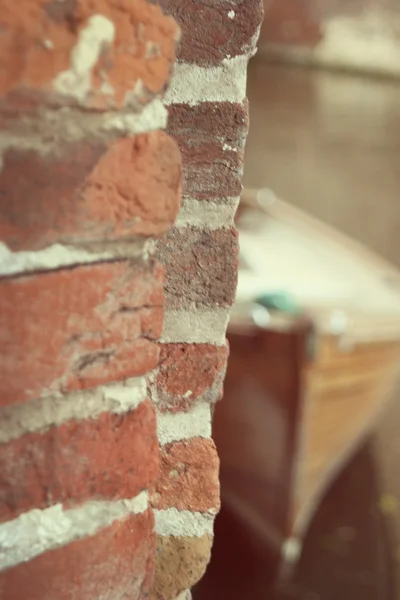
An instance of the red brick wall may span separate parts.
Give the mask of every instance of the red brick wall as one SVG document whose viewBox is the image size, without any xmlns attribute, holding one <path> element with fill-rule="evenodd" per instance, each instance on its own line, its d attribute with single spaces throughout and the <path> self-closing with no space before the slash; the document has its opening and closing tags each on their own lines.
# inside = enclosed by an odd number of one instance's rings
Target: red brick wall
<svg viewBox="0 0 400 600">
<path fill-rule="evenodd" d="M 219 507 L 218 458 L 211 437 L 211 405 L 221 397 L 228 351 L 224 334 L 237 282 L 237 236 L 232 222 L 241 190 L 244 146 L 248 127 L 246 92 L 246 63 L 254 51 L 262 15 L 261 0 L 223 0 L 214 5 L 206 1 L 160 0 L 161 7 L 143 0 L 27 0 L 0 0 L 0 153 L 0 334 L 2 353 L 0 364 L 0 599 L 97 600 L 101 597 L 164 600 L 189 597 L 189 590 L 203 574 L 210 556 L 214 519 Z M 171 82 L 179 29 L 170 13 L 181 27 L 181 41 Z"/>
<path fill-rule="evenodd" d="M 236 289 L 238 244 L 233 219 L 241 191 L 244 149 L 248 128 L 248 109 L 246 97 L 246 75 L 248 58 L 254 53 L 262 17 L 262 0 L 257 0 L 160 0 L 161 6 L 176 18 L 182 32 L 175 73 L 165 99 L 169 112 L 168 131 L 177 141 L 182 154 L 183 174 L 183 194 L 181 207 L 175 226 L 158 242 L 158 256 L 166 268 L 165 298 L 166 302 L 165 324 L 159 369 L 152 388 L 152 399 L 157 403 L 161 449 L 161 474 L 151 498 L 155 510 L 158 547 L 154 596 L 158 600 L 184 599 L 184 590 L 192 587 L 203 574 L 210 557 L 214 518 L 219 508 L 218 457 L 211 436 L 211 405 L 221 398 L 228 353 L 225 336 L 226 325 Z"/>
<path fill-rule="evenodd" d="M 2 243 L 0 291 L 0 407 L 1 416 L 0 449 L 0 597 L 4 600 L 32 599 L 43 600 L 94 600 L 107 597 L 138 599 L 148 597 L 153 585 L 156 541 L 154 519 L 147 491 L 156 485 L 160 462 L 155 408 L 148 397 L 146 375 L 158 366 L 160 351 L 157 341 L 162 333 L 165 271 L 150 252 L 151 237 L 167 231 L 177 215 L 181 196 L 181 158 L 176 142 L 162 131 L 168 117 L 160 99 L 172 71 L 179 31 L 173 19 L 144 0 L 21 1 L 1 1 L 0 72 L 0 112 L 2 168 L 0 174 L 0 236 Z"/>
</svg>

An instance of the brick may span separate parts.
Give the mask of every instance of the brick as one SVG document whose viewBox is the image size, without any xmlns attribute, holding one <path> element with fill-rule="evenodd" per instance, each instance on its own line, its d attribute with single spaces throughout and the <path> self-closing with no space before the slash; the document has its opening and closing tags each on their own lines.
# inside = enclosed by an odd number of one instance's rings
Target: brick
<svg viewBox="0 0 400 600">
<path fill-rule="evenodd" d="M 186 510 L 202 512 L 213 511 L 218 512 L 220 507 L 219 488 L 219 460 L 214 441 L 201 438 L 193 438 L 189 440 L 167 444 L 160 449 L 160 472 L 154 489 L 151 495 L 151 502 L 154 508 L 163 509 L 174 507 L 180 510 Z"/>
<path fill-rule="evenodd" d="M 157 545 L 156 568 L 153 591 L 149 598 L 152 600 L 175 600 L 176 597 L 185 590 L 192 587 L 203 575 L 210 559 L 212 543 L 212 536 L 207 534 L 203 536 L 191 538 L 187 537 L 157 536 Z"/>
<path fill-rule="evenodd" d="M 0 344 L 2 351 L 0 366 L 0 405 L 7 405 L 32 399 L 51 392 L 85 389 L 143 374 L 157 365 L 159 352 L 155 340 L 160 336 L 162 327 L 163 284 L 164 276 L 162 267 L 158 263 L 138 264 L 123 261 L 72 268 L 58 271 L 0 280 Z"/>
<path fill-rule="evenodd" d="M 154 132 L 116 141 L 108 145 L 99 141 L 84 141 L 63 145 L 57 154 L 41 154 L 33 150 L 10 149 L 3 154 L 3 166 L 0 176 L 0 237 L 12 250 L 36 250 L 55 243 L 71 243 L 113 241 L 133 235 L 157 235 L 171 227 L 179 208 L 181 191 L 181 161 L 177 143 L 163 132 Z"/>
<path fill-rule="evenodd" d="M 242 149 L 225 149 L 220 143 L 213 141 L 198 143 L 193 142 L 189 138 L 177 137 L 177 141 L 181 150 L 183 166 L 183 188 L 185 196 L 200 200 L 211 200 L 218 198 L 240 196 L 242 191 L 242 180 L 244 160 L 244 153 Z"/>
<path fill-rule="evenodd" d="M 29 561 L 16 566 L 0 573 L 0 597 L 4 600 L 28 599 L 33 600 L 91 600 L 103 598 L 124 598 L 131 600 L 142 600 L 148 596 L 152 582 L 154 569 L 155 537 L 153 530 L 154 522 L 152 512 L 147 510 L 144 514 L 134 515 L 114 523 L 110 526 L 101 530 L 96 534 L 42 554 Z"/>
<path fill-rule="evenodd" d="M 216 3 L 211 0 L 185 0 L 161 0 L 160 3 L 163 8 L 176 19 L 182 30 L 182 36 L 177 56 L 180 60 L 204 66 L 217 64 L 225 59 L 248 53 L 253 51 L 259 25 L 262 20 L 263 8 L 262 0 L 250 2 L 246 0 L 223 0 Z"/>
<path fill-rule="evenodd" d="M 228 306 L 233 303 L 236 291 L 238 264 L 238 242 L 236 230 L 232 228 L 212 231 L 188 227 L 180 229 L 172 229 L 158 244 L 158 257 L 166 269 L 166 280 L 165 289 L 166 305 L 171 308 L 190 308 L 198 306 Z"/>
<path fill-rule="evenodd" d="M 194 106 L 190 106 L 186 104 L 176 104 L 168 107 L 168 131 L 176 137 L 191 136 L 191 139 L 207 140 L 210 136 L 223 142 L 242 145 L 244 144 L 249 128 L 249 124 L 248 101 L 246 100 L 243 104 L 226 102 L 203 102 Z"/>
<path fill-rule="evenodd" d="M 104 413 L 97 418 L 78 421 L 69 421 L 57 427 L 53 427 L 43 433 L 29 433 L 0 446 L 0 521 L 12 519 L 22 512 L 37 508 L 45 508 L 56 503 L 62 503 L 68 507 L 92 499 L 116 500 L 133 497 L 153 484 L 158 472 L 158 445 L 154 407 L 147 400 L 135 410 L 123 415 Z"/>
<path fill-rule="evenodd" d="M 169 110 L 169 119 L 168 130 L 175 138 L 181 151 L 183 166 L 183 187 L 185 195 L 200 200 L 212 200 L 216 198 L 241 195 L 242 186 L 241 182 L 243 170 L 244 156 L 244 148 L 248 127 L 248 109 L 247 105 L 227 103 L 202 103 L 198 106 L 192 108 L 185 105 L 171 106 Z"/>
<path fill-rule="evenodd" d="M 175 45 L 179 35 L 177 26 L 173 19 L 164 15 L 159 7 L 142 0 L 133 3 L 128 0 L 68 0 L 61 3 L 57 0 L 22 0 L 16 12 L 13 0 L 3 0 L 0 23 L 2 32 L 0 40 L 0 95 L 6 97 L 2 105 L 16 110 L 43 103 L 61 105 L 79 104 L 88 108 L 118 108 L 128 105 L 138 108 L 163 90 L 169 78 L 175 56 Z M 88 58 L 88 35 L 94 66 L 82 71 L 82 59 L 79 77 L 74 70 L 73 61 L 79 62 L 81 54 Z M 97 15 L 97 22 L 88 20 Z"/>
<path fill-rule="evenodd" d="M 157 400 L 157 408 L 161 411 L 177 412 L 190 410 L 199 398 L 212 402 L 216 401 L 220 395 L 225 374 L 229 350 L 227 346 L 217 346 L 209 344 L 160 344 L 160 350 L 159 371 L 156 382 Z"/>
</svg>

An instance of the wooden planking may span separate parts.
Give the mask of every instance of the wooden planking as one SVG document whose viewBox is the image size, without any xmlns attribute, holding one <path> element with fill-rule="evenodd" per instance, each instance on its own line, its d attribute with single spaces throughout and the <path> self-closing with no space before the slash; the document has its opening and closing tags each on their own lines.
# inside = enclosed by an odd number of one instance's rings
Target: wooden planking
<svg viewBox="0 0 400 600">
<path fill-rule="evenodd" d="M 302 450 L 299 456 L 297 483 L 295 493 L 294 528 L 303 529 L 311 516 L 314 509 L 337 471 L 345 462 L 353 450 L 366 435 L 378 417 L 388 400 L 395 384 L 400 358 L 400 343 L 378 343 L 360 344 L 349 352 L 342 352 L 331 338 L 322 338 L 318 360 L 308 368 L 306 402 L 304 416 L 302 438 Z"/>
</svg>

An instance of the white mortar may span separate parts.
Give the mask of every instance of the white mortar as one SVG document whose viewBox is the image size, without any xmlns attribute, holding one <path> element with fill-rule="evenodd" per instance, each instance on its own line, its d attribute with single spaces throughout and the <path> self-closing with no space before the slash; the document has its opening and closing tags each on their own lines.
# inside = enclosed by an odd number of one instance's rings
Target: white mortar
<svg viewBox="0 0 400 600">
<path fill-rule="evenodd" d="M 84 104 L 87 96 L 91 90 L 92 76 L 92 71 L 98 60 L 105 44 L 112 44 L 115 37 L 115 24 L 103 15 L 92 15 L 88 20 L 87 26 L 80 31 L 77 42 L 71 53 L 70 61 L 71 65 L 70 69 L 59 73 L 53 82 L 53 87 L 56 92 L 75 98 L 80 103 Z M 110 85 L 108 88 L 110 94 L 114 94 Z"/>
<path fill-rule="evenodd" d="M 188 439 L 195 437 L 210 438 L 212 433 L 211 422 L 211 413 L 210 404 L 206 403 L 200 403 L 191 410 L 187 412 L 170 413 L 168 412 L 158 412 L 157 417 L 157 429 L 159 441 L 161 445 L 176 441 Z"/>
<path fill-rule="evenodd" d="M 99 387 L 93 390 L 73 392 L 65 395 L 58 394 L 31 401 L 27 403 L 17 404 L 0 409 L 0 417 L 2 424 L 0 431 L 0 443 L 5 443 L 25 433 L 43 431 L 52 426 L 59 425 L 71 419 L 82 419 L 95 418 L 106 411 L 115 414 L 123 414 L 138 407 L 147 397 L 147 383 L 145 377 L 129 379 L 123 383 Z"/>
<path fill-rule="evenodd" d="M 29 251 L 12 252 L 4 243 L 0 242 L 0 275 L 10 275 L 38 270 L 47 270 L 56 269 L 63 266 L 78 264 L 85 264 L 112 259 L 112 254 L 108 252 L 92 253 L 82 250 L 64 246 L 60 244 L 55 244 L 37 252 Z"/>
<path fill-rule="evenodd" d="M 212 310 L 195 309 L 192 311 L 166 309 L 164 319 L 164 326 L 161 341 L 165 343 L 208 343 L 218 345 L 225 345 L 225 335 L 230 313 L 230 308 L 216 308 Z"/>
<path fill-rule="evenodd" d="M 185 511 L 178 511 L 175 507 L 163 510 L 154 510 L 156 531 L 160 536 L 200 537 L 206 534 L 213 535 L 213 530 L 214 516 L 208 513 L 204 513 Z"/>
<path fill-rule="evenodd" d="M 199 201 L 194 199 L 188 198 L 183 199 L 179 213 L 175 223 L 175 227 L 180 227 L 193 226 L 201 229 L 216 230 L 222 228 L 232 227 L 234 223 L 234 218 L 239 202 L 239 197 L 235 198 L 230 197 L 222 199 L 218 202 Z"/>
<path fill-rule="evenodd" d="M 90 264 L 117 259 L 130 259 L 140 257 L 146 258 L 153 253 L 153 240 L 146 240 L 135 238 L 130 241 L 112 241 L 108 243 L 100 243 L 108 250 L 100 251 L 90 251 L 75 247 L 71 245 L 54 244 L 42 250 L 36 251 L 11 251 L 4 243 L 0 242 L 0 275 L 5 276 L 27 273 L 28 274 L 37 271 L 47 271 L 69 266 Z"/>
<path fill-rule="evenodd" d="M 155 98 L 141 110 L 137 113 L 130 110 L 123 111 L 85 112 L 75 107 L 64 107 L 56 111 L 49 109 L 45 109 L 33 117 L 26 116 L 13 125 L 12 131 L 4 130 L 0 139 L 0 158 L 10 148 L 17 148 L 23 150 L 35 150 L 38 154 L 45 155 L 59 151 L 60 139 L 67 143 L 75 143 L 82 140 L 93 139 L 105 140 L 107 142 L 118 137 L 146 133 L 166 128 L 168 113 L 160 98 Z"/>
<path fill-rule="evenodd" d="M 186 590 L 180 594 L 175 600 L 192 600 L 192 595 L 190 590 Z"/>
<path fill-rule="evenodd" d="M 108 119 L 104 121 L 103 128 L 105 130 L 113 129 L 119 131 L 135 135 L 160 129 L 166 129 L 168 117 L 168 112 L 161 100 L 157 98 L 152 101 L 144 107 L 141 113 L 119 113 L 113 114 L 108 112 Z"/>
<path fill-rule="evenodd" d="M 244 101 L 246 94 L 247 65 L 249 56 L 244 55 L 222 61 L 220 65 L 215 67 L 201 67 L 195 64 L 177 63 L 174 72 L 171 82 L 164 99 L 164 104 L 186 103 L 190 105 L 194 105 L 204 102 L 225 102 L 240 103 Z"/>
<path fill-rule="evenodd" d="M 143 513 L 148 507 L 148 492 L 143 492 L 131 500 L 122 500 L 114 502 L 96 501 L 87 502 L 83 506 L 65 511 L 60 503 L 44 510 L 35 509 L 21 515 L 17 518 L 0 525 L 0 571 L 31 559 L 47 551 L 67 544 L 75 540 L 94 534 L 102 528 L 110 525 L 115 521 L 131 514 Z"/>
</svg>

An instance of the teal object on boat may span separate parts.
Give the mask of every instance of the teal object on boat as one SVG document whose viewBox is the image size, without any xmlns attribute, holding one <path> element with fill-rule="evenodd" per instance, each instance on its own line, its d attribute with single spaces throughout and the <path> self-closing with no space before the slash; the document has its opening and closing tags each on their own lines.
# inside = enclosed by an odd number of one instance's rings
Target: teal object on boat
<svg viewBox="0 0 400 600">
<path fill-rule="evenodd" d="M 275 293 L 269 293 L 263 294 L 257 297 L 256 303 L 264 307 L 269 310 L 273 310 L 291 314 L 296 314 L 299 312 L 299 308 L 293 298 L 289 293 L 283 292 L 277 292 Z"/>
</svg>

